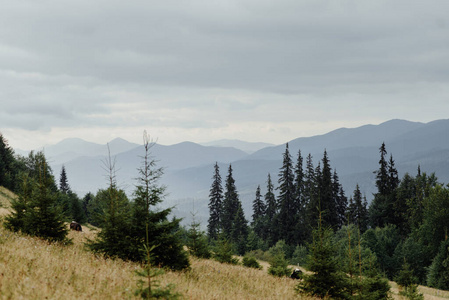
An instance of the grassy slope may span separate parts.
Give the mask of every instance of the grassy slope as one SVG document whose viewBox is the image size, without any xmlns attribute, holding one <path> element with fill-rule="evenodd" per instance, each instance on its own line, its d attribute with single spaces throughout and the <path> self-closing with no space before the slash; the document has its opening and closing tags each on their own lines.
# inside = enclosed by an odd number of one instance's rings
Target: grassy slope
<svg viewBox="0 0 449 300">
<path fill-rule="evenodd" d="M 82 245 L 86 237 L 91 238 L 95 236 L 94 232 L 85 227 L 83 233 L 71 231 L 70 236 L 74 241 L 73 245 L 66 247 L 48 243 L 39 239 L 12 233 L 6 230 L 0 225 L 0 299 L 138 299 L 132 295 L 138 279 L 133 272 L 141 267 L 138 264 L 102 258 L 85 251 Z M 185 299 L 310 299 L 313 298 L 301 298 L 295 294 L 294 289 L 296 282 L 288 278 L 275 278 L 266 273 L 267 264 L 263 264 L 265 269 L 261 271 L 242 267 L 222 264 L 212 260 L 191 259 L 192 271 L 182 272 L 169 272 L 160 278 L 163 285 L 170 283 L 175 284 L 177 291 L 184 295 Z M 8 213 L 9 201 L 14 195 L 0 186 L 0 217 Z M 425 293 L 425 299 L 442 299 L 435 296 L 439 293 L 440 297 L 449 298 L 449 293 L 428 288 L 420 287 L 421 292 Z"/>
</svg>

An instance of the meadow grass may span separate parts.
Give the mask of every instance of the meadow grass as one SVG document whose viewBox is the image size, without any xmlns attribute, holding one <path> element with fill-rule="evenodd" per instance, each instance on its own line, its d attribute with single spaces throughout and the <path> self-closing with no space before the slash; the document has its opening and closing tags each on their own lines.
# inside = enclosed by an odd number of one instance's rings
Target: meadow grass
<svg viewBox="0 0 449 300">
<path fill-rule="evenodd" d="M 96 234 L 95 228 L 83 226 L 83 232 L 70 231 L 69 236 L 74 243 L 69 245 L 52 244 L 37 238 L 10 232 L 3 227 L 3 218 L 9 211 L 9 200 L 16 196 L 0 186 L 0 268 L 0 299 L 140 299 L 133 295 L 139 278 L 134 272 L 142 267 L 139 264 L 120 260 L 107 259 L 87 251 L 84 246 L 85 238 L 94 239 Z M 198 259 L 190 257 L 191 270 L 182 272 L 167 272 L 158 278 L 162 286 L 169 284 L 175 284 L 174 291 L 182 294 L 184 299 L 315 299 L 296 294 L 294 287 L 299 282 L 288 278 L 273 277 L 267 273 L 268 263 L 262 261 L 263 270 L 225 264 L 212 260 Z M 424 293 L 426 299 L 449 299 L 449 292 L 419 286 L 420 292 Z M 398 294 L 398 287 L 393 283 L 394 299 L 402 299 Z"/>
</svg>

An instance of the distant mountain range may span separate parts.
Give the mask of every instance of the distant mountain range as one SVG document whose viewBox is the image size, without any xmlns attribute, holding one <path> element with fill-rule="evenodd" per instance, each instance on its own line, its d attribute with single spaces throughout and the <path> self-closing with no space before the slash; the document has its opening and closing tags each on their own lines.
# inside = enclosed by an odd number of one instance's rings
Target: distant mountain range
<svg viewBox="0 0 449 300">
<path fill-rule="evenodd" d="M 389 155 L 392 154 L 401 178 L 407 172 L 415 176 L 419 164 L 422 172 L 435 173 L 441 183 L 449 183 L 449 119 L 423 123 L 400 120 L 393 120 L 377 125 L 367 125 L 355 128 L 341 128 L 322 135 L 298 138 L 288 142 L 291 155 L 295 163 L 299 149 L 304 159 L 311 153 L 315 167 L 322 158 L 325 148 L 330 160 L 331 167 L 336 170 L 347 196 L 351 196 L 357 183 L 370 201 L 375 190 L 375 176 L 373 172 L 378 169 L 379 148 L 384 141 Z M 175 206 L 174 212 L 177 216 L 185 217 L 185 223 L 189 223 L 191 213 L 195 212 L 197 220 L 206 225 L 208 217 L 208 196 L 215 162 L 219 162 L 221 177 L 225 180 L 229 165 L 232 164 L 234 178 L 248 221 L 252 213 L 251 207 L 257 186 L 261 185 L 262 193 L 265 193 L 268 172 L 276 184 L 286 144 L 272 145 L 260 143 L 248 143 L 241 141 L 224 140 L 202 145 L 186 142 L 168 146 L 155 144 L 151 153 L 165 171 L 160 183 L 167 185 L 167 196 L 163 206 Z M 67 139 L 55 145 L 45 147 L 44 151 L 51 165 L 57 179 L 63 164 L 66 168 L 69 184 L 81 196 L 90 191 L 94 193 L 99 189 L 107 187 L 106 174 L 103 163 L 108 153 L 108 146 L 87 142 L 80 139 Z M 116 161 L 118 184 L 131 195 L 144 147 L 118 138 L 109 143 L 109 148 Z"/>
</svg>

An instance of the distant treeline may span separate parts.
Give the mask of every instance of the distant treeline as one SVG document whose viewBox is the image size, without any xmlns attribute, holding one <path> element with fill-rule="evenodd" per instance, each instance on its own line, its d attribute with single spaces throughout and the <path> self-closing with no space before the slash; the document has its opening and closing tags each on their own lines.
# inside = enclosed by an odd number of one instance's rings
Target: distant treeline
<svg viewBox="0 0 449 300">
<path fill-rule="evenodd" d="M 313 231 L 320 224 L 333 232 L 332 238 L 337 248 L 341 270 L 347 270 L 349 266 L 347 255 L 350 247 L 356 247 L 355 241 L 359 241 L 364 260 L 370 260 L 370 267 L 392 280 L 396 278 L 406 265 L 413 274 L 415 283 L 423 284 L 442 289 L 449 289 L 449 269 L 447 265 L 449 258 L 448 230 L 449 226 L 449 187 L 439 183 L 435 175 L 422 173 L 418 164 L 416 176 L 405 174 L 403 178 L 399 179 L 393 156 L 388 156 L 385 143 L 380 146 L 379 170 L 375 170 L 377 192 L 369 206 L 365 197 L 356 184 L 353 194 L 347 197 L 342 188 L 336 171 L 332 170 L 326 150 L 321 160 L 314 167 L 310 153 L 306 158 L 304 166 L 302 152 L 298 151 L 296 162 L 292 159 L 287 143 L 275 187 L 271 174 L 267 175 L 266 190 L 264 196 L 259 185 L 256 190 L 253 202 L 252 218 L 250 223 L 244 216 L 230 165 L 223 187 L 218 165 L 215 164 L 210 191 L 209 204 L 208 236 L 211 241 L 225 238 L 234 244 L 236 253 L 241 254 L 259 250 L 266 251 L 281 242 L 286 256 L 294 264 L 305 262 L 306 248 L 313 242 Z M 348 242 L 348 235 L 353 239 Z"/>
</svg>

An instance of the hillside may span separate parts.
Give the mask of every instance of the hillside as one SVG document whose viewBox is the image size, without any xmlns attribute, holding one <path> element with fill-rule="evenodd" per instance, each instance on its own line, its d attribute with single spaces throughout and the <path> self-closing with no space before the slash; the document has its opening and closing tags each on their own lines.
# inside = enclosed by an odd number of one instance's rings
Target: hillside
<svg viewBox="0 0 449 300">
<path fill-rule="evenodd" d="M 82 233 L 71 231 L 69 237 L 73 239 L 73 245 L 65 246 L 50 244 L 40 239 L 9 232 L 3 228 L 3 222 L 0 218 L 0 299 L 140 299 L 133 295 L 139 278 L 135 275 L 135 270 L 140 269 L 140 264 L 102 258 L 86 251 L 83 246 L 85 239 L 94 237 L 96 233 L 84 225 Z M 295 282 L 288 278 L 276 278 L 269 275 L 264 271 L 222 264 L 211 260 L 200 260 L 191 258 L 191 270 L 183 272 L 168 272 L 160 278 L 162 286 L 172 282 L 179 293 L 183 294 L 186 299 L 298 299 L 294 291 Z M 6 213 L 9 206 L 9 199 L 15 195 L 0 186 L 0 199 L 2 216 Z"/>
<path fill-rule="evenodd" d="M 9 202 L 14 195 L 0 186 L 0 271 L 0 299 L 140 299 L 133 295 L 138 278 L 134 272 L 141 267 L 137 264 L 118 260 L 105 259 L 86 251 L 82 245 L 86 238 L 94 238 L 96 232 L 85 226 L 82 233 L 71 231 L 69 236 L 73 241 L 73 245 L 63 246 L 56 244 L 50 244 L 40 239 L 13 233 L 4 229 L 2 218 L 8 212 Z M 288 278 L 278 278 L 267 274 L 268 263 L 261 262 L 265 270 L 259 270 L 219 263 L 215 261 L 191 258 L 191 270 L 183 272 L 168 272 L 160 277 L 162 286 L 171 283 L 177 286 L 175 290 L 188 299 L 314 299 L 307 297 L 300 297 L 293 291 L 297 282 Z M 420 293 L 424 293 L 425 299 L 449 299 L 449 292 L 419 286 Z M 399 299 L 397 286 L 391 282 L 394 299 Z"/>
</svg>

